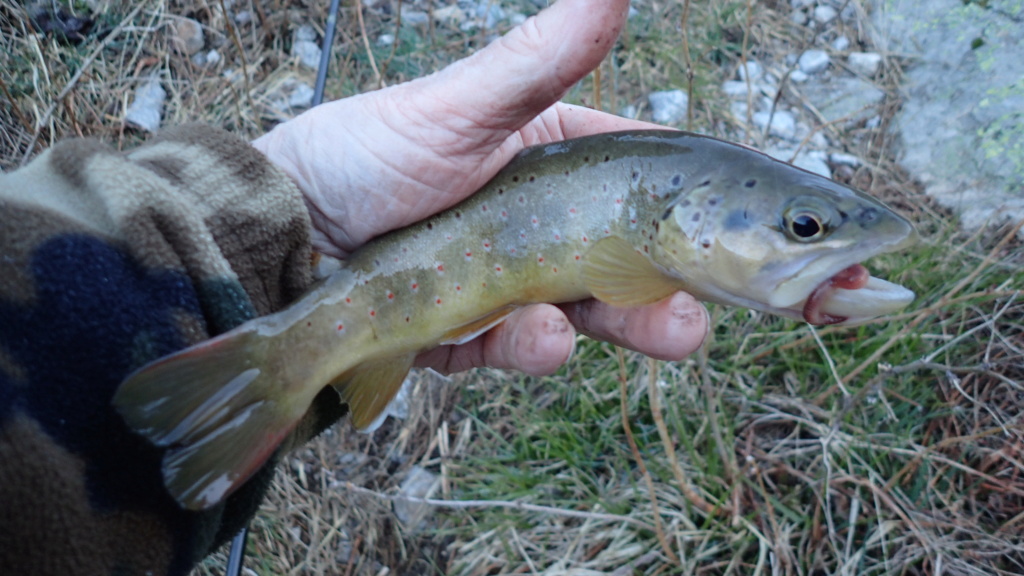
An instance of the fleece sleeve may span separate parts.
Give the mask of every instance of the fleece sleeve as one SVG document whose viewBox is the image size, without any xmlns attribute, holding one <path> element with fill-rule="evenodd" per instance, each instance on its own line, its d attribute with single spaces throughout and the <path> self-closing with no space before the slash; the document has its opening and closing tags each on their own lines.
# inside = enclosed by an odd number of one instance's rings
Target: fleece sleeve
<svg viewBox="0 0 1024 576">
<path fill-rule="evenodd" d="M 248 319 L 277 310 L 302 293 L 311 282 L 309 217 L 297 187 L 245 141 L 209 127 L 189 126 L 169 131 L 133 151 L 121 152 L 92 140 L 69 140 L 56 145 L 23 168 L 0 176 L 0 566 L 5 574 L 186 574 L 197 561 L 240 529 L 253 514 L 272 476 L 273 462 L 223 504 L 202 513 L 181 510 L 164 490 L 160 471 L 161 451 L 127 429 L 111 405 L 111 398 L 124 376 L 147 362 L 224 331 Z M 310 435 L 342 413 L 336 395 L 301 426 L 299 434 Z"/>
</svg>

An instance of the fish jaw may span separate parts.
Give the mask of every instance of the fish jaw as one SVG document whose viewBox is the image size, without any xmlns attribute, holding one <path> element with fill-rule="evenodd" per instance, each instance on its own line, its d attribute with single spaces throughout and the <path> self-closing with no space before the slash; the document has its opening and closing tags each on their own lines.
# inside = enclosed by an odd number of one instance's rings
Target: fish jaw
<svg viewBox="0 0 1024 576">
<path fill-rule="evenodd" d="M 792 277 L 776 284 L 766 279 L 765 285 L 775 285 L 768 302 L 772 312 L 816 325 L 856 326 L 875 318 L 896 312 L 908 306 L 915 298 L 914 292 L 902 286 L 871 275 L 861 262 L 879 254 L 898 251 L 916 243 L 917 235 L 909 225 L 906 235 L 896 241 L 884 243 L 869 250 L 857 250 L 850 258 L 821 258 L 819 262 L 794 263 L 800 270 Z"/>
</svg>

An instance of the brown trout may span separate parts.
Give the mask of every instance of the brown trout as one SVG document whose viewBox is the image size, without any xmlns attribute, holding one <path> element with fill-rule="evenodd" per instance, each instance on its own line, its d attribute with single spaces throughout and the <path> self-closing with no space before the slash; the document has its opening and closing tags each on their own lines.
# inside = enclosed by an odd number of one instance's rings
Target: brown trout
<svg viewBox="0 0 1024 576">
<path fill-rule="evenodd" d="M 368 427 L 394 397 L 417 354 L 442 344 L 463 342 L 496 325 L 516 307 L 538 302 L 564 302 L 593 297 L 617 306 L 644 306 L 682 289 L 705 301 L 748 307 L 818 324 L 853 324 L 906 307 L 915 296 L 909 290 L 869 275 L 860 262 L 877 254 L 902 249 L 915 237 L 911 224 L 869 196 L 744 147 L 703 136 L 673 131 L 639 131 L 598 135 L 525 149 L 472 198 L 428 220 L 373 240 L 351 255 L 340 269 L 282 312 L 248 322 L 218 337 L 151 363 L 128 377 L 115 395 L 115 406 L 133 429 L 167 450 L 162 464 L 166 487 L 184 508 L 204 509 L 219 503 L 264 464 L 326 385 L 337 389 L 357 428 Z"/>
</svg>

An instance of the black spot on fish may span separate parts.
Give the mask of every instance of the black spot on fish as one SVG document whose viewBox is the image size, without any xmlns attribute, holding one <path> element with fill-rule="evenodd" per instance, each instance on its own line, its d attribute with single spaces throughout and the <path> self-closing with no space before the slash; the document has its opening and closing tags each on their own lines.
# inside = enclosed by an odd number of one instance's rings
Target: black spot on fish
<svg viewBox="0 0 1024 576">
<path fill-rule="evenodd" d="M 639 172 L 635 170 L 633 171 L 632 172 L 632 178 L 634 181 L 639 179 Z"/>
<path fill-rule="evenodd" d="M 699 212 L 695 212 L 691 218 L 692 222 L 699 222 L 701 218 L 701 213 Z"/>
<path fill-rule="evenodd" d="M 535 177 L 531 175 L 528 180 L 531 182 L 535 181 Z"/>
<path fill-rule="evenodd" d="M 748 188 L 753 188 L 757 183 L 756 179 L 750 179 L 744 183 L 744 186 Z"/>
<path fill-rule="evenodd" d="M 516 175 L 512 177 L 513 182 L 519 182 L 519 177 L 520 176 Z"/>
<path fill-rule="evenodd" d="M 671 180 L 671 186 L 676 187 L 680 186 L 682 179 L 681 175 L 678 174 L 673 176 Z"/>
<path fill-rule="evenodd" d="M 704 249 L 710 248 L 711 243 L 709 242 L 711 241 L 704 239 L 706 240 L 702 240 L 701 245 Z"/>
<path fill-rule="evenodd" d="M 584 159 L 584 163 L 589 163 L 589 156 L 585 156 Z"/>
<path fill-rule="evenodd" d="M 432 222 L 428 222 L 427 225 L 426 224 L 428 230 L 432 230 L 433 226 Z"/>
<path fill-rule="evenodd" d="M 865 227 L 873 223 L 879 217 L 879 213 L 877 209 L 870 207 L 861 210 L 857 216 L 857 219 L 861 227 Z"/>
<path fill-rule="evenodd" d="M 455 213 L 455 218 L 460 219 L 462 216 L 461 212 L 457 211 Z"/>
<path fill-rule="evenodd" d="M 685 199 L 679 203 L 679 206 L 684 207 L 688 207 L 691 205 L 691 201 L 687 199 Z"/>
<path fill-rule="evenodd" d="M 499 188 L 498 193 L 498 195 L 502 195 L 504 194 L 504 190 L 503 188 Z"/>
<path fill-rule="evenodd" d="M 698 187 L 706 187 L 710 185 L 712 181 L 708 180 L 703 181 Z"/>
<path fill-rule="evenodd" d="M 713 197 L 708 200 L 708 203 L 710 206 L 714 206 L 718 204 L 719 199 L 715 197 Z"/>
<path fill-rule="evenodd" d="M 609 162 L 610 160 L 610 156 L 606 155 L 604 158 L 604 162 Z"/>
</svg>

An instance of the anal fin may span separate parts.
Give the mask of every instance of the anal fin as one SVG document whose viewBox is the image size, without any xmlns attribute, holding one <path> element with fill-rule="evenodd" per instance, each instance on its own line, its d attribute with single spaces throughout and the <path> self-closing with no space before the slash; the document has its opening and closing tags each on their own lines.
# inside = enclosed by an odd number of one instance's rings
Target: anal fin
<svg viewBox="0 0 1024 576">
<path fill-rule="evenodd" d="M 386 408 L 399 391 L 412 365 L 416 354 L 405 354 L 395 357 L 388 357 L 367 361 L 355 367 L 332 384 L 338 391 L 344 402 L 348 404 L 351 422 L 357 429 L 362 430 L 371 425 Z"/>
<path fill-rule="evenodd" d="M 594 297 L 603 302 L 622 307 L 637 307 L 657 302 L 682 289 L 680 281 L 665 274 L 645 255 L 641 253 L 625 240 L 619 237 L 611 236 L 599 241 L 584 257 L 582 272 L 584 284 Z"/>
</svg>

